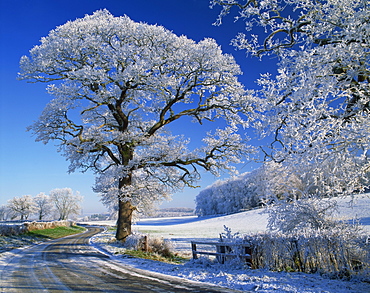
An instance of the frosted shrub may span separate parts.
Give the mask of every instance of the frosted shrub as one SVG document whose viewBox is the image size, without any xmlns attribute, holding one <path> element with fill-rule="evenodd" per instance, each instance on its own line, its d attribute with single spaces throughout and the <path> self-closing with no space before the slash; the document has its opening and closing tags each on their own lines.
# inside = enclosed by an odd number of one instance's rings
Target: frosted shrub
<svg viewBox="0 0 370 293">
<path fill-rule="evenodd" d="M 337 221 L 332 220 L 331 217 L 334 213 L 337 207 L 337 202 L 333 200 L 316 198 L 317 199 L 306 198 L 295 200 L 290 202 L 280 201 L 269 209 L 269 218 L 268 227 L 269 229 L 279 231 L 284 233 L 288 233 L 292 231 L 301 231 L 306 228 L 311 229 L 328 229 L 337 225 Z"/>
<path fill-rule="evenodd" d="M 234 243 L 238 241 L 242 240 L 241 235 L 239 232 L 233 233 L 231 229 L 225 225 L 224 226 L 224 232 L 220 234 L 220 237 L 221 241 L 225 241 Z"/>
<path fill-rule="evenodd" d="M 236 265 L 240 265 L 241 263 L 245 264 L 245 257 L 241 257 L 243 256 L 241 255 L 250 254 L 249 248 L 246 252 L 246 248 L 241 244 L 245 244 L 243 237 L 239 232 L 233 233 L 231 229 L 224 225 L 224 232 L 220 234 L 220 242 L 230 243 L 234 244 L 230 247 L 226 246 L 225 248 L 225 252 L 227 253 L 234 254 L 238 257 L 218 257 L 218 261 L 222 263 L 225 261 L 226 262 L 230 265 L 234 266 Z M 250 261 L 246 262 L 250 265 Z"/>
<path fill-rule="evenodd" d="M 171 256 L 173 250 L 173 246 L 172 242 L 169 241 L 159 237 L 151 237 L 145 234 L 137 233 L 132 233 L 132 234 L 128 236 L 124 244 L 124 247 L 128 249 L 137 250 L 145 250 L 145 244 L 146 238 L 148 242 L 147 249 L 148 247 L 148 252 L 151 252 L 156 253 L 165 257 L 167 257 Z"/>
<path fill-rule="evenodd" d="M 172 242 L 169 241 L 162 238 L 156 237 L 150 237 L 148 238 L 149 244 L 149 251 L 152 252 L 159 254 L 165 257 L 170 257 L 173 253 L 173 246 Z"/>
<path fill-rule="evenodd" d="M 247 236 L 249 242 L 253 242 L 253 266 L 257 268 L 265 267 L 275 270 L 290 270 L 311 273 L 318 272 L 336 277 L 347 277 L 358 275 L 368 278 L 369 260 L 369 248 L 366 235 L 358 226 L 345 224 L 332 219 L 338 205 L 334 199 L 302 198 L 289 201 L 278 201 L 269 211 L 269 219 L 268 228 L 272 232 L 253 236 Z"/>
<path fill-rule="evenodd" d="M 26 232 L 25 228 L 23 224 L 15 224 L 11 225 L 1 225 L 0 228 L 0 236 L 6 236 L 17 235 L 22 234 Z"/>
<path fill-rule="evenodd" d="M 245 235 L 241 237 L 237 233 L 233 234 L 229 228 L 225 227 L 225 233 L 221 234 L 231 236 L 222 239 L 223 242 L 234 243 L 248 243 L 251 247 L 251 268 L 256 269 L 267 269 L 275 271 L 295 271 L 309 273 L 319 273 L 337 278 L 349 278 L 353 276 L 357 276 L 370 281 L 370 249 L 368 241 L 368 236 L 361 230 L 357 226 L 340 224 L 328 230 L 318 229 L 307 229 L 300 232 L 296 231 L 288 233 L 276 232 L 271 232 L 249 235 Z M 232 248 L 232 252 L 237 254 L 242 252 L 243 246 Z"/>
<path fill-rule="evenodd" d="M 124 244 L 125 248 L 129 249 L 138 250 L 139 250 L 142 245 L 142 240 L 144 236 L 143 234 L 137 233 L 132 233 L 127 237 L 125 242 Z"/>
</svg>

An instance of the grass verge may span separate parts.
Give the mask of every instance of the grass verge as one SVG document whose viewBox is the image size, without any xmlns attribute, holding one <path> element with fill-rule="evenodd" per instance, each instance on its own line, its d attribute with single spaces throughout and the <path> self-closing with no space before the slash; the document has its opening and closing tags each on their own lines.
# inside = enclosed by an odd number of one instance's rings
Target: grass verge
<svg viewBox="0 0 370 293">
<path fill-rule="evenodd" d="M 25 235 L 35 237 L 47 239 L 55 239 L 75 234 L 80 233 L 86 230 L 85 228 L 78 226 L 72 226 L 70 227 L 60 227 L 49 229 L 38 230 L 32 231 L 25 233 Z"/>
<path fill-rule="evenodd" d="M 127 250 L 129 249 L 125 250 L 124 254 L 129 255 L 133 257 L 147 259 L 158 261 L 175 264 L 180 264 L 184 263 L 190 259 L 184 258 L 175 254 L 171 254 L 170 256 L 163 256 L 156 253 L 147 252 L 143 251 L 135 250 Z"/>
</svg>

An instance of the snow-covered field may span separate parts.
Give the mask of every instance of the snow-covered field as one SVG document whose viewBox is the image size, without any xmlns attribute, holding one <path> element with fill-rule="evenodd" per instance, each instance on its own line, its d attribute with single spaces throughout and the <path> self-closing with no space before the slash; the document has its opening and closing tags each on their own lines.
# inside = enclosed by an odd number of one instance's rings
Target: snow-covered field
<svg viewBox="0 0 370 293">
<path fill-rule="evenodd" d="M 245 268 L 212 263 L 204 259 L 189 262 L 183 265 L 167 264 L 154 261 L 123 257 L 115 254 L 123 249 L 116 245 L 107 243 L 108 240 L 113 238 L 113 232 L 105 232 L 92 239 L 93 245 L 99 249 L 103 250 L 132 266 L 164 274 L 182 277 L 187 279 L 211 283 L 243 291 L 264 292 L 331 292 L 335 293 L 370 292 L 370 284 L 354 279 L 350 281 L 332 280 L 316 274 L 273 272 L 262 270 L 252 270 Z M 202 218 L 194 217 L 146 219 L 138 221 L 134 226 L 134 231 L 148 233 L 153 236 L 158 236 L 172 241 L 177 251 L 186 255 L 190 255 L 190 240 L 216 239 L 223 231 L 224 224 L 235 232 L 246 233 L 266 230 L 267 216 L 262 210 L 254 210 L 245 212 L 226 216 Z M 370 198 L 366 195 L 359 195 L 352 204 L 346 199 L 338 199 L 339 208 L 337 217 L 346 220 L 357 219 L 370 234 Z M 113 222 L 92 222 L 91 224 L 113 225 Z"/>
</svg>

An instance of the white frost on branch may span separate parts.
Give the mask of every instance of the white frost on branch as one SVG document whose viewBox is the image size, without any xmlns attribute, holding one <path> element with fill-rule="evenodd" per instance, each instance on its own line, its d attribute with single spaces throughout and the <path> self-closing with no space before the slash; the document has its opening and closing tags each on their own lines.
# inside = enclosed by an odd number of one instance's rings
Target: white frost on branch
<svg viewBox="0 0 370 293">
<path fill-rule="evenodd" d="M 239 0 L 212 0 L 212 6 L 222 5 L 221 18 L 236 11 L 238 19 L 243 19 L 249 28 L 262 27 L 258 35 L 239 34 L 234 40 L 234 45 L 250 54 L 260 56 L 274 54 L 279 58 L 277 75 L 262 74 L 258 82 L 260 89 L 256 93 L 254 120 L 251 124 L 269 144 L 262 148 L 266 157 L 277 162 L 285 162 L 310 184 L 311 188 L 303 192 L 307 195 L 318 196 L 349 194 L 355 191 L 362 191 L 368 185 L 370 134 L 369 114 L 370 110 L 370 11 L 368 1 L 358 0 L 327 0 L 323 1 L 303 0 Z"/>
</svg>

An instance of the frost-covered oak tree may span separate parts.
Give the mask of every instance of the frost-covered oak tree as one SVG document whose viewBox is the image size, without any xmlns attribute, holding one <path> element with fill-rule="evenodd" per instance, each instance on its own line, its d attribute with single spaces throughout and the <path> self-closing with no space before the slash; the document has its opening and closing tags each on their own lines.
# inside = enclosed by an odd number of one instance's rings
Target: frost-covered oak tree
<svg viewBox="0 0 370 293">
<path fill-rule="evenodd" d="M 240 33 L 233 41 L 234 45 L 250 54 L 260 57 L 271 54 L 279 56 L 278 71 L 276 75 L 264 74 L 258 81 L 261 88 L 256 94 L 257 98 L 256 105 L 260 105 L 254 125 L 264 137 L 269 136 L 272 142 L 264 151 L 270 159 L 290 165 L 290 169 L 309 186 L 304 192 L 306 196 L 325 196 L 351 193 L 356 190 L 362 190 L 368 183 L 367 176 L 370 166 L 369 154 L 370 140 L 370 12 L 369 1 L 363 0 L 280 0 L 212 0 L 212 5 L 222 5 L 219 22 L 229 13 L 235 13 L 237 19 L 244 19 L 249 33 Z"/>
<path fill-rule="evenodd" d="M 230 163 L 237 162 L 247 150 L 238 131 L 238 125 L 247 126 L 242 111 L 247 111 L 249 98 L 236 76 L 241 73 L 239 67 L 231 56 L 224 54 L 213 39 L 205 39 L 197 43 L 183 36 L 177 36 L 161 26 L 133 22 L 128 16 L 115 17 L 106 10 L 101 10 L 61 26 L 50 32 L 48 36 L 41 39 L 41 44 L 31 49 L 29 57 L 22 57 L 20 78 L 34 82 L 51 82 L 47 89 L 55 97 L 46 107 L 38 121 L 30 128 L 41 142 L 59 141 L 59 149 L 70 162 L 69 171 L 93 169 L 97 175 L 94 190 L 102 195 L 103 204 L 117 207 L 118 215 L 116 239 L 124 240 L 131 232 L 132 212 L 137 208 L 165 198 L 174 190 L 193 185 L 199 178 L 199 168 L 216 173 L 221 169 L 231 169 Z M 189 121 L 186 116 L 198 123 L 223 119 L 227 122 L 226 127 L 204 136 L 203 143 L 196 149 L 188 147 L 189 139 L 181 135 L 171 135 L 168 127 L 174 124 L 178 127 L 189 127 L 181 124 Z"/>
</svg>

